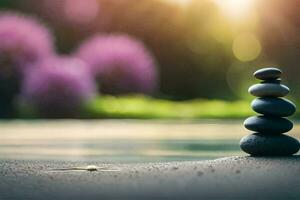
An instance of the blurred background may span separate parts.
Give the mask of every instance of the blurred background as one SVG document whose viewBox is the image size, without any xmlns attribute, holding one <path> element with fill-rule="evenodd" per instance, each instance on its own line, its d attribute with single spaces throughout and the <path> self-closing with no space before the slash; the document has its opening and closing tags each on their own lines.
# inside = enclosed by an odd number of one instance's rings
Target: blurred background
<svg viewBox="0 0 300 200">
<path fill-rule="evenodd" d="M 284 72 L 284 81 L 291 89 L 291 98 L 296 101 L 300 96 L 300 84 L 298 63 L 300 59 L 300 17 L 298 12 L 300 1 L 271 0 L 269 1 L 255 0 L 135 0 L 16 0 L 2 0 L 0 4 L 1 8 L 0 26 L 0 68 L 1 118 L 234 118 L 248 116 L 251 112 L 248 105 L 251 98 L 247 93 L 247 88 L 255 81 L 252 75 L 253 71 L 263 66 L 271 66 L 280 67 Z"/>
<path fill-rule="evenodd" d="M 249 105 L 253 98 L 247 92 L 248 87 L 257 81 L 252 76 L 253 72 L 262 67 L 280 67 L 283 71 L 283 82 L 292 89 L 288 98 L 299 104 L 300 94 L 299 64 L 300 60 L 300 1 L 270 0 L 118 0 L 0 0 L 0 118 L 5 120 L 0 120 L 0 159 L 36 159 L 89 160 L 93 159 L 109 162 L 150 162 L 209 159 L 230 156 L 242 155 L 238 143 L 241 137 L 247 134 L 242 125 L 242 119 L 254 114 Z M 299 137 L 300 125 L 297 123 L 291 134 Z M 101 120 L 77 120 L 79 119 L 103 119 Z M 300 118 L 299 111 L 294 117 Z"/>
</svg>

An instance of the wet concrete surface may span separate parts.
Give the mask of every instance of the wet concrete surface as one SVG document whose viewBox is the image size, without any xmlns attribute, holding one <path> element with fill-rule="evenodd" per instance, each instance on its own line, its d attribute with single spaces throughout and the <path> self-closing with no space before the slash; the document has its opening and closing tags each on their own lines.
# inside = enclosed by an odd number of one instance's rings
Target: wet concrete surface
<svg viewBox="0 0 300 200">
<path fill-rule="evenodd" d="M 13 199 L 105 199 L 300 199 L 300 156 L 275 158 L 231 157 L 206 161 L 180 162 L 150 163 L 138 164 L 110 164 L 99 162 L 76 162 L 52 161 L 0 160 L 0 200 Z"/>
</svg>

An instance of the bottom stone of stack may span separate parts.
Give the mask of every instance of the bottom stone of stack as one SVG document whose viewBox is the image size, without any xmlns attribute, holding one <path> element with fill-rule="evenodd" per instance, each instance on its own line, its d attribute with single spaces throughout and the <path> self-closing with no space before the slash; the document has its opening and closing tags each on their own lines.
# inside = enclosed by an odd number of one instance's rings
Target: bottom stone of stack
<svg viewBox="0 0 300 200">
<path fill-rule="evenodd" d="M 240 146 L 242 150 L 249 154 L 253 156 L 285 156 L 292 155 L 298 152 L 300 147 L 300 144 L 298 140 L 286 135 L 282 134 L 269 134 L 259 133 L 256 133 L 249 135 L 242 138 L 240 142 Z"/>
</svg>

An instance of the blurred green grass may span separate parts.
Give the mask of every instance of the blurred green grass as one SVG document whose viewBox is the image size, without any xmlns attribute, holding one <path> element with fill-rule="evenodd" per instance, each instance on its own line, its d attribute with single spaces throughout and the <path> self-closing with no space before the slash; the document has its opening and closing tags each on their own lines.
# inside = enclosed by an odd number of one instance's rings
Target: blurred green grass
<svg viewBox="0 0 300 200">
<path fill-rule="evenodd" d="M 186 101 L 176 101 L 154 98 L 146 96 L 123 96 L 119 97 L 111 96 L 99 96 L 82 108 L 79 116 L 75 117 L 81 119 L 185 119 L 189 120 L 205 119 L 244 119 L 253 115 L 259 115 L 252 111 L 250 106 L 251 100 L 226 101 L 224 100 L 197 99 Z M 37 112 L 35 112 L 33 108 L 27 105 L 19 105 L 19 118 L 24 119 L 39 119 Z M 300 111 L 297 111 L 293 118 L 300 121 Z"/>
<path fill-rule="evenodd" d="M 200 99 L 187 101 L 174 101 L 158 99 L 142 96 L 129 96 L 123 97 L 101 96 L 88 104 L 85 110 L 85 117 L 90 118 L 98 118 L 121 119 L 125 118 L 128 119 L 235 119 L 242 118 L 255 114 L 250 108 L 250 101 L 237 101 L 209 100 Z"/>
</svg>

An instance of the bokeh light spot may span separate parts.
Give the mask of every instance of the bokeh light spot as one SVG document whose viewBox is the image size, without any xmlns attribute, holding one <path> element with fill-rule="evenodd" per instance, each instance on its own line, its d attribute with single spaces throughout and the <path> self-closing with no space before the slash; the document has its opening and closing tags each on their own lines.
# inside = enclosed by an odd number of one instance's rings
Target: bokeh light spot
<svg viewBox="0 0 300 200">
<path fill-rule="evenodd" d="M 89 1 L 83 0 L 65 0 L 64 5 L 64 12 L 65 16 L 69 21 L 82 24 L 91 22 L 93 20 L 97 17 L 99 10 L 99 4 L 97 0 L 87 0 Z"/>
<path fill-rule="evenodd" d="M 244 33 L 235 38 L 232 48 L 234 56 L 239 60 L 244 62 L 249 61 L 255 60 L 260 54 L 262 49 L 261 47 L 261 43 L 260 42 L 254 34 L 248 33 Z"/>
</svg>

